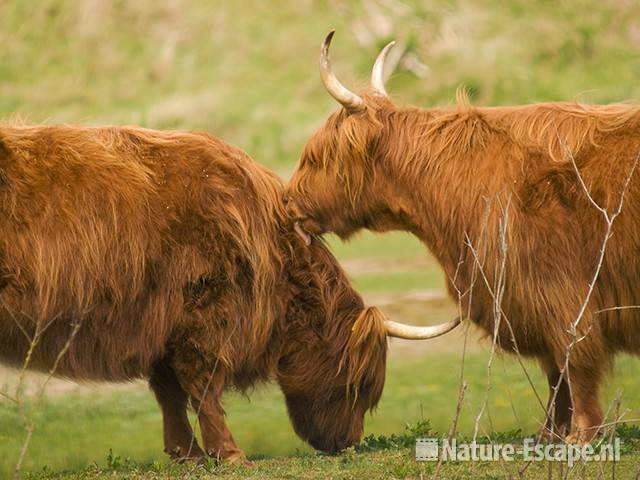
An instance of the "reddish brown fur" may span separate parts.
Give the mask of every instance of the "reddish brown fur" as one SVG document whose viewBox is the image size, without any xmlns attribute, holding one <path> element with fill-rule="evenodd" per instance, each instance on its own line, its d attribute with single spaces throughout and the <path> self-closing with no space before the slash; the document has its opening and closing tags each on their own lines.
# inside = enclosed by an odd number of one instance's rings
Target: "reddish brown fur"
<svg viewBox="0 0 640 480">
<path fill-rule="evenodd" d="M 0 130 L 0 247 L 1 270 L 0 313 L 0 361 L 21 367 L 36 331 L 41 331 L 28 368 L 50 371 L 75 325 L 80 324 L 79 331 L 58 365 L 55 374 L 78 380 L 122 381 L 147 377 L 164 414 L 165 450 L 175 458 L 201 457 L 204 453 L 196 443 L 185 412 L 189 400 L 199 412 L 204 452 L 232 460 L 244 458 L 225 425 L 220 396 L 225 388 L 247 389 L 257 382 L 276 379 L 283 390 L 296 432 L 318 449 L 335 452 L 359 440 L 365 411 L 375 406 L 382 392 L 386 351 L 383 317 L 376 308 L 366 308 L 335 260 L 320 241 L 307 249 L 292 231 L 281 201 L 283 189 L 280 181 L 241 152 L 205 134 L 154 131 L 137 128 L 24 127 L 2 126 Z"/>
<path fill-rule="evenodd" d="M 595 200 L 612 211 L 616 208 L 626 179 L 640 150 L 640 107 L 621 104 L 598 106 L 565 103 L 493 108 L 473 108 L 463 96 L 456 109 L 400 108 L 382 96 L 364 95 L 367 107 L 363 113 L 349 114 L 343 109 L 335 113 L 306 145 L 296 172 L 287 188 L 288 210 L 307 230 L 317 233 L 333 230 L 345 239 L 362 227 L 378 231 L 407 230 L 419 237 L 444 268 L 452 296 L 457 291 L 468 292 L 473 282 L 474 257 L 465 244 L 466 236 L 477 246 L 488 284 L 494 287 L 500 259 L 499 225 L 508 206 L 506 285 L 502 308 L 513 329 L 519 352 L 539 359 L 553 387 L 558 381 L 570 337 L 567 330 L 578 314 L 594 273 L 605 230 L 604 218 L 589 202 L 564 146 L 568 147 Z M 591 437 L 603 418 L 597 395 L 617 351 L 640 353 L 640 311 L 632 309 L 594 313 L 608 307 L 640 304 L 640 260 L 636 259 L 640 243 L 640 178 L 636 172 L 626 194 L 623 212 L 617 219 L 595 291 L 579 329 L 581 334 L 591 330 L 570 356 L 570 376 L 574 405 L 565 381 L 560 388 L 556 413 L 557 427 L 567 426 L 572 418 L 571 439 Z M 471 295 L 462 297 L 464 312 L 469 308 L 471 320 L 491 335 L 494 328 L 494 301 L 484 281 L 478 280 Z M 503 349 L 514 350 L 507 322 L 502 321 L 498 337 Z"/>
</svg>

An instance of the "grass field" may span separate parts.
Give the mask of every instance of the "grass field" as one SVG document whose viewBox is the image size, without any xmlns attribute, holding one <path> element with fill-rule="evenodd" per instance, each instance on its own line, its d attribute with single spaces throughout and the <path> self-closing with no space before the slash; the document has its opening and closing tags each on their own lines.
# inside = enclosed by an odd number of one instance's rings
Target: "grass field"
<svg viewBox="0 0 640 480">
<path fill-rule="evenodd" d="M 152 128 L 204 129 L 239 147 L 286 178 L 292 170 L 304 142 L 336 107 L 319 82 L 316 64 L 320 41 L 331 27 L 337 30 L 332 53 L 336 72 L 347 85 L 364 86 L 379 48 L 394 37 L 406 47 L 406 56 L 386 88 L 398 102 L 426 106 L 453 104 L 457 86 L 464 84 L 478 105 L 499 105 L 573 99 L 600 103 L 640 99 L 640 4 L 629 0 L 508 0 L 357 0 L 244 1 L 166 0 L 4 0 L 0 6 L 0 119 L 33 123 L 136 124 Z M 246 397 L 231 393 L 226 400 L 229 422 L 238 442 L 258 465 L 252 470 L 213 465 L 200 469 L 170 466 L 162 452 L 161 415 L 145 385 L 76 387 L 56 380 L 36 413 L 36 427 L 24 468 L 35 478 L 152 478 L 205 476 L 303 478 L 418 477 L 432 475 L 433 465 L 413 462 L 411 449 L 385 440 L 364 442 L 378 447 L 328 457 L 315 454 L 296 437 L 288 422 L 280 392 L 273 386 L 260 387 Z M 347 245 L 329 237 L 330 244 L 369 303 L 379 304 L 394 319 L 419 323 L 443 321 L 455 313 L 454 305 L 445 297 L 443 273 L 414 238 L 404 234 L 361 235 Z M 405 435 L 405 426 L 428 420 L 433 432 L 447 433 L 453 418 L 460 381 L 463 335 L 460 331 L 428 343 L 392 342 L 386 389 L 378 411 L 366 422 L 367 435 Z M 479 433 L 507 438 L 535 433 L 543 416 L 532 387 L 514 357 L 499 357 L 493 365 L 491 387 Z M 460 435 L 470 435 L 485 398 L 489 343 L 480 342 L 477 332 L 470 331 L 464 374 L 468 387 L 459 422 Z M 628 421 L 640 418 L 640 360 L 621 356 L 602 399 L 608 406 L 621 393 Z M 25 432 L 12 403 L 0 397 L 0 480 L 9 477 L 16 462 Z M 501 478 L 514 471 L 494 463 L 473 464 L 445 464 L 442 478 Z M 634 478 L 640 464 L 640 453 L 632 434 L 615 478 Z M 535 363 L 525 364 L 537 391 L 546 398 L 546 385 Z M 15 373 L 0 369 L 0 390 L 15 386 Z M 547 466 L 536 465 L 527 471 L 528 478 L 547 477 Z M 587 473 L 575 472 L 577 478 L 600 475 L 591 464 Z M 36 385 L 40 377 L 29 377 L 28 386 Z"/>
<path fill-rule="evenodd" d="M 37 413 L 36 428 L 25 466 L 26 470 L 37 474 L 34 478 L 58 478 L 53 472 L 65 471 L 72 476 L 79 472 L 93 475 L 101 472 L 107 477 L 115 471 L 140 473 L 151 468 L 160 476 L 169 474 L 162 448 L 161 416 L 152 396 L 142 384 L 114 390 L 84 389 L 51 396 Z M 429 464 L 416 465 L 411 459 L 411 451 L 386 442 L 364 444 L 386 449 L 376 452 L 382 464 L 376 465 L 366 458 L 371 452 L 351 452 L 335 459 L 316 454 L 297 438 L 289 425 L 281 394 L 274 386 L 266 386 L 253 391 L 248 398 L 235 394 L 226 395 L 228 420 L 238 442 L 259 465 L 250 475 L 266 476 L 270 474 L 298 476 L 302 472 L 314 478 L 307 469 L 312 466 L 317 475 L 327 465 L 332 476 L 356 476 L 369 465 L 376 476 L 397 475 L 403 468 L 409 473 L 432 468 Z M 391 354 L 386 389 L 378 410 L 367 420 L 366 435 L 387 436 L 405 433 L 405 428 L 428 420 L 432 434 L 448 432 L 454 413 L 459 383 L 460 353 L 406 352 L 397 344 Z M 497 441 L 535 435 L 543 413 L 520 366 L 508 356 L 494 363 L 487 411 L 478 434 L 490 437 Z M 473 435 L 475 418 L 485 401 L 487 353 L 480 351 L 468 352 L 464 373 L 468 386 L 459 426 L 459 434 L 466 437 Z M 619 392 L 624 392 L 624 406 L 631 409 L 626 418 L 640 418 L 639 397 L 637 378 L 638 362 L 628 357 L 621 357 L 603 399 L 610 405 Z M 0 479 L 8 476 L 18 455 L 24 433 L 13 408 L 5 403 L 0 410 Z M 640 439 L 632 444 L 631 453 L 623 456 L 622 464 L 629 467 L 640 462 L 640 451 L 635 447 Z M 531 373 L 536 387 L 543 396 L 546 392 L 545 385 L 535 365 L 527 363 L 526 367 Z M 214 469 L 208 473 L 235 475 L 246 475 L 243 469 Z M 487 473 L 500 474 L 500 466 L 486 464 Z M 469 466 L 459 462 L 456 472 L 463 473 Z"/>
</svg>

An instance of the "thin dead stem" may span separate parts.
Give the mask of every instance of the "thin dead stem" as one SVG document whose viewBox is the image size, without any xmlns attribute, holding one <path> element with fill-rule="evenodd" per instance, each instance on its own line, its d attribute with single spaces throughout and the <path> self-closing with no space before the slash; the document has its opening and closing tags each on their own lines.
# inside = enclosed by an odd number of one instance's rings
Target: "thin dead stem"
<svg viewBox="0 0 640 480">
<path fill-rule="evenodd" d="M 575 318 L 570 325 L 567 332 L 571 339 L 566 348 L 564 360 L 557 383 L 552 389 L 552 395 L 546 413 L 547 420 L 553 425 L 553 412 L 562 381 L 567 382 L 571 404 L 575 405 L 570 373 L 570 358 L 576 346 L 585 339 L 592 330 L 592 325 L 589 325 L 585 334 L 578 336 L 578 328 L 584 317 L 594 292 L 597 281 L 599 279 L 608 245 L 609 240 L 611 239 L 613 226 L 615 221 L 622 211 L 624 204 L 625 195 L 635 172 L 640 158 L 640 152 L 635 158 L 621 190 L 617 206 L 611 213 L 594 199 L 581 174 L 574 157 L 567 143 L 557 135 L 558 140 L 562 147 L 566 158 L 570 161 L 578 179 L 579 183 L 589 202 L 603 217 L 605 224 L 605 231 L 599 251 L 595 268 L 588 285 L 587 291 L 583 299 Z M 616 310 L 622 310 L 626 308 L 632 308 L 636 306 L 619 306 L 595 311 L 594 314 Z M 530 461 L 520 469 L 521 475 L 526 470 L 530 463 Z M 604 423 L 593 428 L 600 429 L 605 427 Z M 537 440 L 541 440 L 542 431 Z"/>
<path fill-rule="evenodd" d="M 499 332 L 502 316 L 502 300 L 505 289 L 505 278 L 507 254 L 508 250 L 506 236 L 509 219 L 508 208 L 509 210 L 510 198 L 506 207 L 503 211 L 499 227 L 500 257 L 499 265 L 496 267 L 495 284 L 493 288 L 494 296 L 494 325 L 492 343 L 487 368 L 487 375 L 484 399 L 480 410 L 475 420 L 473 442 L 476 442 L 481 419 L 488 407 L 488 403 L 491 385 L 492 366 L 496 351 L 499 346 Z"/>
<path fill-rule="evenodd" d="M 571 401 L 575 406 L 573 392 L 570 379 L 570 356 L 575 348 L 591 331 L 591 325 L 583 336 L 578 336 L 578 327 L 583 319 L 594 291 L 596 284 L 601 272 L 609 241 L 612 235 L 612 229 L 615 221 L 622 211 L 625 196 L 640 159 L 640 154 L 636 155 L 631 168 L 625 180 L 616 209 L 610 214 L 606 208 L 599 205 L 592 196 L 583 179 L 574 157 L 567 144 L 558 135 L 558 139 L 563 147 L 565 154 L 571 162 L 579 182 L 587 198 L 593 207 L 601 213 L 604 219 L 606 226 L 595 269 L 588 285 L 588 289 L 575 319 L 571 324 L 568 332 L 571 340 L 567 347 L 563 366 L 561 370 L 557 384 L 555 388 L 551 403 L 555 402 L 562 381 L 566 380 Z"/>
<path fill-rule="evenodd" d="M 21 419 L 25 427 L 25 437 L 21 446 L 19 454 L 14 471 L 14 479 L 19 479 L 26 454 L 30 445 L 35 427 L 34 412 L 40 404 L 43 398 L 46 387 L 55 374 L 62 359 L 68 351 L 81 327 L 81 319 L 74 323 L 68 338 L 62 348 L 58 353 L 47 375 L 34 396 L 33 405 L 36 408 L 31 408 L 29 413 L 26 412 L 23 391 L 26 373 L 30 365 L 34 351 L 41 339 L 43 332 L 60 316 L 54 316 L 43 328 L 39 328 L 40 323 L 36 321 L 36 331 L 31 339 L 26 357 L 20 372 L 18 383 L 16 389 L 15 401 L 18 406 L 18 411 Z M 79 318 L 83 318 L 87 311 Z M 10 312 L 10 310 L 5 307 L 5 309 Z"/>
</svg>

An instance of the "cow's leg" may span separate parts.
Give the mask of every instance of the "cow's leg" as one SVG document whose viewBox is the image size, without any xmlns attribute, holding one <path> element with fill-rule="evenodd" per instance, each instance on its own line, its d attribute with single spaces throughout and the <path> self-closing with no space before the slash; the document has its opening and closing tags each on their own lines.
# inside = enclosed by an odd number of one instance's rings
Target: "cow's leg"
<svg viewBox="0 0 640 480">
<path fill-rule="evenodd" d="M 179 383 L 173 370 L 167 362 L 162 361 L 155 364 L 149 380 L 150 387 L 154 393 L 162 411 L 163 417 L 163 428 L 165 452 L 175 461 L 201 460 L 205 456 L 197 442 L 187 416 L 188 396 Z"/>
<path fill-rule="evenodd" d="M 247 463 L 245 454 L 236 444 L 225 422 L 225 413 L 221 401 L 221 397 L 224 390 L 226 381 L 224 373 L 219 364 L 211 371 L 206 371 L 203 365 L 192 356 L 187 363 L 176 362 L 176 372 L 180 382 L 191 398 L 192 406 L 198 417 L 204 450 L 211 457 L 225 460 L 232 463 L 239 462 Z"/>
<path fill-rule="evenodd" d="M 540 435 L 545 439 L 552 442 L 564 439 L 564 436 L 568 433 L 571 426 L 572 409 L 571 400 L 568 384 L 564 378 L 561 379 L 560 370 L 553 359 L 544 358 L 541 362 L 547 376 L 549 391 L 549 396 L 546 408 L 546 420 Z"/>
<path fill-rule="evenodd" d="M 245 454 L 236 444 L 224 418 L 224 411 L 219 396 L 214 393 L 210 393 L 199 399 L 192 395 L 193 408 L 198 414 L 198 418 L 202 433 L 202 439 L 205 450 L 209 456 L 218 459 L 223 459 L 231 463 L 240 462 L 248 463 Z"/>
<path fill-rule="evenodd" d="M 599 400 L 600 385 L 602 380 L 604 365 L 586 365 L 571 363 L 568 372 L 568 379 L 573 407 L 573 413 L 570 432 L 565 441 L 572 443 L 585 443 L 591 441 L 600 430 L 604 417 Z"/>
</svg>

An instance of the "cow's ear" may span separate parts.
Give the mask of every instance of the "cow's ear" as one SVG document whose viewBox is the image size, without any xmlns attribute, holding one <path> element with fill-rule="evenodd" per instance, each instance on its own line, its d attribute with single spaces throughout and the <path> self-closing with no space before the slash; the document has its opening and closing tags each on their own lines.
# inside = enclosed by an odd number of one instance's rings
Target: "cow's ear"
<svg viewBox="0 0 640 480">
<path fill-rule="evenodd" d="M 371 152 L 372 142 L 377 141 L 379 135 L 382 130 L 382 124 L 376 117 L 373 111 L 362 115 L 346 117 L 340 124 L 340 134 L 338 138 L 337 152 L 336 153 L 338 157 L 346 161 L 364 166 L 368 164 L 371 159 Z"/>
<path fill-rule="evenodd" d="M 386 332 L 384 323 L 385 317 L 381 310 L 376 307 L 367 307 L 360 314 L 352 326 L 343 356 L 340 368 L 347 368 L 347 385 L 349 392 L 357 392 L 363 379 L 367 376 L 368 370 L 380 364 L 381 356 L 384 358 L 386 354 Z"/>
</svg>

